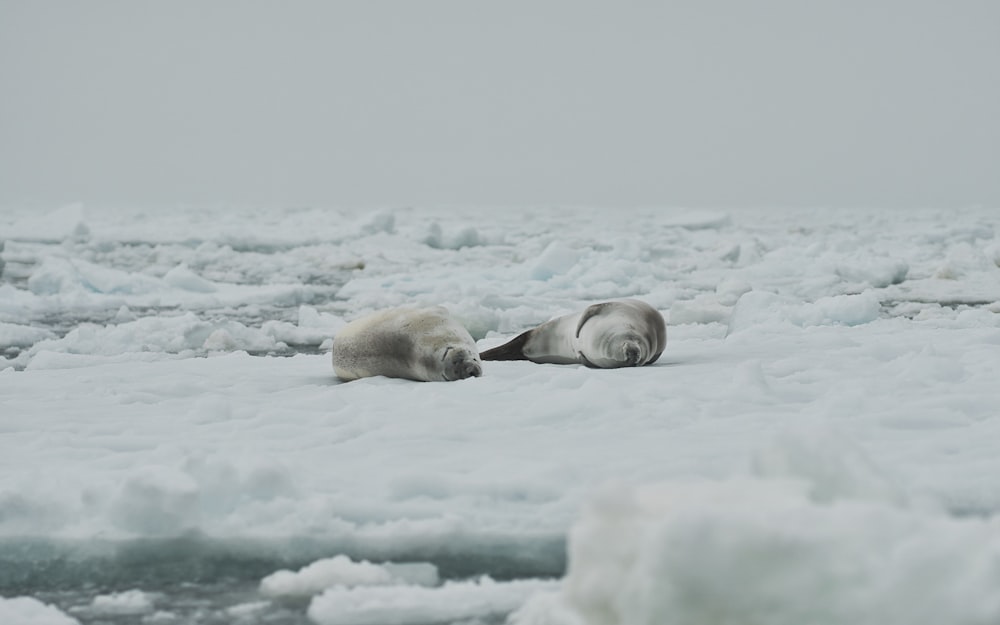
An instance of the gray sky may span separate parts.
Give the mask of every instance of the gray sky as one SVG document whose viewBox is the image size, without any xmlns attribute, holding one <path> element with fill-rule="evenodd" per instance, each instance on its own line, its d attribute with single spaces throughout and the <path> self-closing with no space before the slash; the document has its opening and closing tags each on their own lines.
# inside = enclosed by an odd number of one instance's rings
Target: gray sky
<svg viewBox="0 0 1000 625">
<path fill-rule="evenodd" d="M 728 206 L 781 204 L 875 206 L 1000 204 L 1000 2 L 960 0 L 730 1 L 644 2 L 420 0 L 290 1 L 0 0 L 0 204 L 73 202 L 108 203 L 241 202 L 284 205 L 559 204 Z"/>
</svg>

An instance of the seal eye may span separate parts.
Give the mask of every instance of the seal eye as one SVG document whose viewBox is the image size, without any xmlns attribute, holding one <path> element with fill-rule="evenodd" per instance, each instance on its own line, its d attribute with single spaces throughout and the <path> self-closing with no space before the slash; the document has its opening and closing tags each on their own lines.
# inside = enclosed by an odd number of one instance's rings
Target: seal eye
<svg viewBox="0 0 1000 625">
<path fill-rule="evenodd" d="M 450 351 L 453 349 L 451 345 L 445 348 L 445 349 L 442 356 L 442 360 L 446 360 Z"/>
</svg>

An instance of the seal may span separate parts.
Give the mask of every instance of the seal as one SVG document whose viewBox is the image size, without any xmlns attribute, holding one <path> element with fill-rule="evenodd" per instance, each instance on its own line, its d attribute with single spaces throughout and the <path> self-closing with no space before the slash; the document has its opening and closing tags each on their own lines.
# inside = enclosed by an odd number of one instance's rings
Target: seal
<svg viewBox="0 0 1000 625">
<path fill-rule="evenodd" d="M 555 318 L 519 335 L 505 344 L 482 352 L 479 357 L 485 361 L 510 360 L 529 360 L 536 363 L 561 364 L 582 364 L 594 368 L 613 368 L 651 364 L 659 358 L 666 346 L 666 325 L 661 313 L 646 303 L 633 298 L 590 305 L 581 312 Z"/>
<path fill-rule="evenodd" d="M 379 375 L 421 381 L 453 381 L 482 375 L 482 368 L 475 343 L 468 331 L 452 317 L 444 307 L 403 307 L 380 311 L 352 321 L 339 331 L 333 341 L 332 359 L 335 374 L 344 381 Z"/>
</svg>

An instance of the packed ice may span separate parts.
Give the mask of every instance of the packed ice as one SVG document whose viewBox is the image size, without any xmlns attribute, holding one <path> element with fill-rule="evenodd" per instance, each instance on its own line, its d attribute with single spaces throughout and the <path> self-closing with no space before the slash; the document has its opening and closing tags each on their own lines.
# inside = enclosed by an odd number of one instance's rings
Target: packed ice
<svg viewBox="0 0 1000 625">
<path fill-rule="evenodd" d="M 1000 394 L 1000 242 L 996 210 L 686 210 L 662 208 L 312 208 L 184 207 L 162 210 L 75 205 L 44 213 L 16 207 L 0 214 L 0 622 L 45 625 L 106 622 L 179 623 L 499 623 L 569 625 L 656 623 L 1000 623 Z M 485 350 L 551 318 L 626 296 L 648 301 L 668 318 L 668 345 L 657 364 L 618 370 L 486 361 L 482 377 L 447 383 L 420 383 L 377 377 L 342 383 L 334 377 L 329 354 L 339 329 L 374 310 L 409 304 L 446 306 Z"/>
<path fill-rule="evenodd" d="M 267 596 L 277 597 L 284 596 L 300 596 L 311 597 L 336 586 L 346 587 L 403 585 L 436 586 L 439 581 L 438 571 L 434 565 L 426 563 L 392 563 L 374 564 L 367 561 L 355 562 L 343 554 L 335 557 L 319 560 L 295 572 L 285 570 L 279 571 L 263 579 L 260 586 L 261 593 Z"/>
</svg>

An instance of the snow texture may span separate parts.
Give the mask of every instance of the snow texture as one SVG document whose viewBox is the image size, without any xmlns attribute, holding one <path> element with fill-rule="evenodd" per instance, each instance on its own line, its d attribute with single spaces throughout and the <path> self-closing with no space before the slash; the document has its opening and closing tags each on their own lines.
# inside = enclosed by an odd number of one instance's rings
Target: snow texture
<svg viewBox="0 0 1000 625">
<path fill-rule="evenodd" d="M 386 563 L 381 565 L 373 564 L 367 561 L 354 562 L 347 556 L 339 555 L 335 557 L 316 561 L 296 572 L 285 570 L 276 572 L 261 581 L 260 590 L 263 595 L 272 597 L 291 596 L 311 596 L 336 586 L 348 587 L 402 585 L 436 586 L 439 582 L 437 569 L 434 565 L 426 563 Z"/>
<path fill-rule="evenodd" d="M 90 612 L 97 614 L 110 616 L 119 615 L 129 615 L 144 614 L 153 610 L 154 604 L 152 597 L 142 591 L 133 589 L 128 591 L 95 597 L 90 607 Z"/>
<path fill-rule="evenodd" d="M 0 596 L 0 623 L 12 625 L 80 625 L 77 620 L 67 615 L 55 607 L 43 603 L 33 598 L 27 597 L 4 598 Z"/>
<path fill-rule="evenodd" d="M 79 559 L 102 563 L 99 545 L 164 544 L 185 536 L 273 559 L 273 567 L 247 581 L 254 589 L 191 623 L 231 618 L 265 623 L 288 603 L 320 623 L 400 622 L 498 619 L 541 590 L 515 617 L 525 624 L 638 622 L 997 623 L 1000 468 L 997 380 L 1000 375 L 1000 250 L 995 209 L 898 211 L 595 209 L 560 207 L 485 209 L 182 208 L 166 211 L 72 205 L 47 214 L 16 207 L 0 215 L 0 557 L 14 567 L 0 573 L 3 596 L 23 595 L 13 575 Z M 617 370 L 511 362 L 486 362 L 483 377 L 445 384 L 377 378 L 341 383 L 334 377 L 328 351 L 343 325 L 371 311 L 405 304 L 446 306 L 486 350 L 530 327 L 594 303 L 627 296 L 646 300 L 668 318 L 670 342 L 655 366 Z M 85 600 L 63 604 L 59 594 L 38 597 L 89 624 L 100 609 L 135 609 L 149 623 L 189 618 L 158 589 L 129 585 L 89 590 Z M 521 578 L 559 574 L 567 536 L 570 564 L 564 581 L 477 579 L 502 560 Z M 0 599 L 0 614 L 36 612 L 74 621 L 34 600 Z M 169 548 L 149 547 L 149 569 L 169 560 Z"/>
<path fill-rule="evenodd" d="M 512 620 L 515 625 L 673 623 L 684 625 L 733 622 L 772 625 L 864 623 L 931 625 L 945 622 L 970 625 L 1000 622 L 1000 523 L 995 519 L 959 518 L 875 499 L 818 501 L 805 483 L 737 479 L 714 482 L 667 483 L 636 488 L 609 486 L 589 506 L 570 534 L 570 568 L 560 592 L 536 595 Z"/>
<path fill-rule="evenodd" d="M 447 582 L 438 588 L 425 588 L 412 586 L 368 588 L 333 588 L 314 598 L 308 609 L 308 617 L 319 625 L 375 625 L 386 623 L 401 625 L 454 622 L 459 620 L 508 614 L 524 603 L 532 593 L 550 591 L 556 586 L 556 582 L 540 580 L 520 580 L 508 582 L 497 582 L 487 577 L 465 582 Z"/>
</svg>

